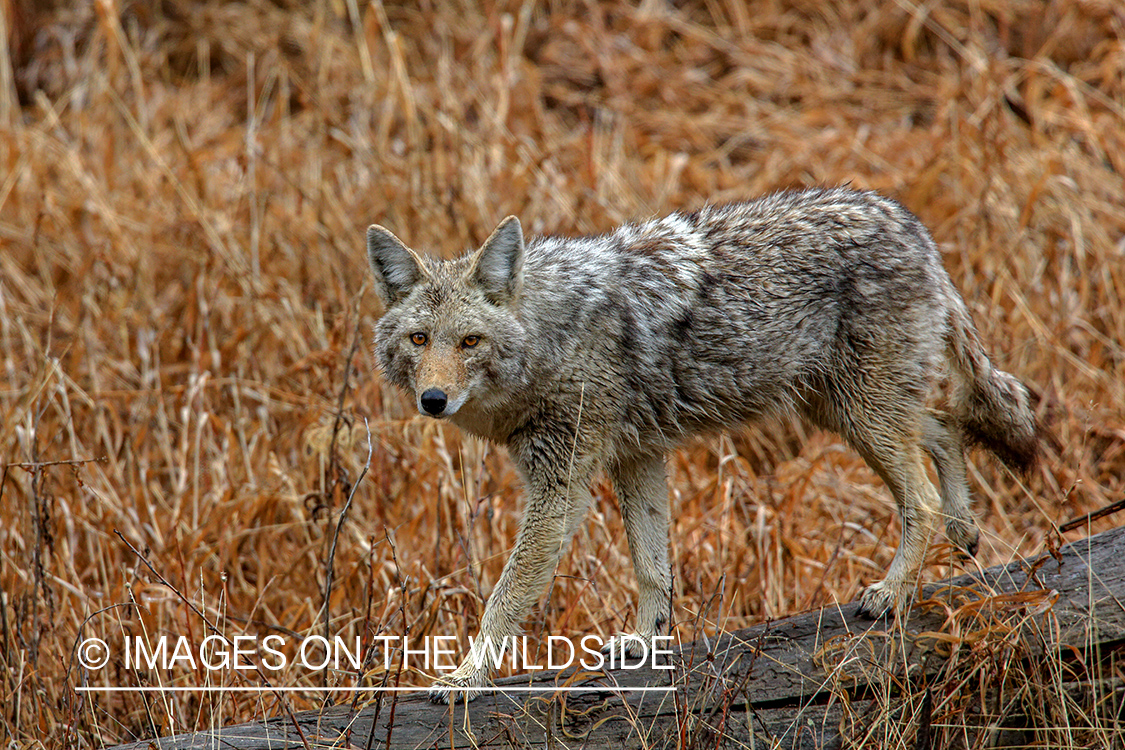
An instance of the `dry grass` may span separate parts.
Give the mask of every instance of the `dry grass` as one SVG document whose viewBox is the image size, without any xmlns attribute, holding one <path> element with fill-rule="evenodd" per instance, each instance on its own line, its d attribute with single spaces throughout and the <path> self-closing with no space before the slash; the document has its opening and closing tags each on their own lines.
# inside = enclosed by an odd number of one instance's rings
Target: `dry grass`
<svg viewBox="0 0 1125 750">
<path fill-rule="evenodd" d="M 125 670 L 119 658 L 97 673 L 77 669 L 72 651 L 78 637 L 208 633 L 203 616 L 224 634 L 323 633 L 324 579 L 340 512 L 367 458 L 365 419 L 371 424 L 371 468 L 357 489 L 335 551 L 330 633 L 471 634 L 517 530 L 518 482 L 505 456 L 419 417 L 373 374 L 366 340 L 377 311 L 362 253 L 362 229 L 379 221 L 419 248 L 452 255 L 482 240 L 501 216 L 518 213 L 532 232 L 596 232 L 633 218 L 800 185 L 849 183 L 898 197 L 931 227 L 997 361 L 1036 391 L 1053 436 L 1042 468 L 1024 484 L 982 459 L 973 468 L 986 566 L 1040 550 L 1061 522 L 1120 497 L 1125 487 L 1125 16 L 1116 2 L 793 0 L 665 3 L 407 4 L 279 0 L 56 3 L 3 0 L 0 12 L 0 400 L 0 734 L 23 747 L 78 747 L 230 723 L 317 705 L 316 695 L 76 695 L 74 685 L 168 685 L 169 675 Z M 697 612 L 726 629 L 852 597 L 886 568 L 898 538 L 889 498 L 868 468 L 833 437 L 788 426 L 692 443 L 672 460 L 677 614 L 691 633 Z M 564 561 L 549 600 L 532 615 L 529 633 L 609 634 L 631 621 L 632 575 L 611 491 L 598 487 L 599 505 Z M 352 684 L 350 675 L 284 671 L 269 678 L 282 685 Z M 256 684 L 258 675 L 198 673 L 183 684 Z M 163 584 L 122 539 L 134 545 L 170 585 Z"/>
</svg>

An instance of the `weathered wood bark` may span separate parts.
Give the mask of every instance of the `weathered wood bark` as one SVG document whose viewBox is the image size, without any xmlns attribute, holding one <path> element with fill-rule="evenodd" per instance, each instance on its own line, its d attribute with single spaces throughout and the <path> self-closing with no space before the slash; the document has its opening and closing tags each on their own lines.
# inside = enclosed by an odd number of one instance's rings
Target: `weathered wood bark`
<svg viewBox="0 0 1125 750">
<path fill-rule="evenodd" d="M 422 695 L 389 696 L 357 712 L 341 707 L 206 732 L 121 746 L 134 749 L 289 748 L 310 747 L 385 748 L 448 747 L 743 747 L 822 748 L 879 743 L 880 733 L 892 733 L 910 747 L 928 747 L 932 728 L 960 721 L 956 736 L 967 742 L 983 730 L 1000 746 L 1026 743 L 1037 718 L 1003 690 L 1021 690 L 1036 699 L 1021 677 L 1045 669 L 1057 695 L 1088 695 L 1105 720 L 1123 727 L 1121 676 L 1125 646 L 1125 527 L 1065 546 L 1058 556 L 1022 561 L 926 588 L 924 602 L 913 610 L 905 628 L 856 618 L 854 604 L 822 609 L 682 646 L 673 672 L 643 669 L 615 672 L 569 683 L 581 685 L 618 685 L 621 691 L 489 695 L 454 708 L 429 704 Z M 502 684 L 549 686 L 564 683 L 569 675 L 545 671 Z M 983 666 L 1010 670 L 1011 679 L 988 683 Z M 630 687 L 668 685 L 674 680 L 674 693 L 628 692 Z M 959 684 L 965 700 L 945 688 Z"/>
</svg>

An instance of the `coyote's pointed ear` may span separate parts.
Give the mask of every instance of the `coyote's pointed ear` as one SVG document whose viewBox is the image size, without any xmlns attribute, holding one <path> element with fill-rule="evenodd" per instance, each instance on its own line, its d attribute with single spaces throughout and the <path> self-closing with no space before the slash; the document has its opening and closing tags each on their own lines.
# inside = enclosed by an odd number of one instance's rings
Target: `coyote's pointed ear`
<svg viewBox="0 0 1125 750">
<path fill-rule="evenodd" d="M 388 307 L 406 296 L 414 285 L 421 279 L 425 272 L 414 253 L 410 250 L 392 233 L 379 225 L 371 225 L 367 231 L 367 254 L 375 279 L 377 292 Z"/>
<path fill-rule="evenodd" d="M 521 290 L 524 243 L 520 221 L 514 216 L 510 216 L 502 221 L 473 257 L 468 277 L 485 292 L 489 299 L 498 304 L 508 304 L 518 296 Z"/>
</svg>

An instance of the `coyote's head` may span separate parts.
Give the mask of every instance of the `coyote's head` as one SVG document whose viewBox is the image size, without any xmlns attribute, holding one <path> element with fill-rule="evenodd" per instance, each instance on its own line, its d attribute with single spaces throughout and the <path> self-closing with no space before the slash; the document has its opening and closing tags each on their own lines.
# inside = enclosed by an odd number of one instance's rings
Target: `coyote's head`
<svg viewBox="0 0 1125 750">
<path fill-rule="evenodd" d="M 387 379 L 413 394 L 419 412 L 432 417 L 450 417 L 464 407 L 489 409 L 504 401 L 523 379 L 526 341 L 517 313 L 521 290 L 524 244 L 520 223 L 515 217 L 507 217 L 476 252 L 455 260 L 443 261 L 417 254 L 382 226 L 372 225 L 367 231 L 367 250 L 376 288 L 387 309 L 375 329 L 375 352 Z"/>
</svg>

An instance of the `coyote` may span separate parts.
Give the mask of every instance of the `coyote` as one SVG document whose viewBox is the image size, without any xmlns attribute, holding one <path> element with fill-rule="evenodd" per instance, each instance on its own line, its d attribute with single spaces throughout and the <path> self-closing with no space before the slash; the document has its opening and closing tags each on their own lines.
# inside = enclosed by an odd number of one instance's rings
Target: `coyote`
<svg viewBox="0 0 1125 750">
<path fill-rule="evenodd" d="M 672 580 L 669 559 L 669 505 L 664 456 L 685 438 L 772 416 L 797 415 L 846 439 L 886 483 L 898 507 L 903 537 L 885 577 L 863 591 L 859 612 L 873 618 L 908 606 L 934 521 L 941 514 L 948 539 L 972 555 L 979 540 L 965 475 L 965 444 L 983 445 L 1014 470 L 1029 470 L 1037 458 L 1038 428 L 1027 387 L 992 365 L 930 235 L 915 216 L 892 199 L 841 188 L 789 192 L 623 226 L 601 237 L 524 239 L 518 218 L 506 217 L 477 251 L 455 260 L 439 260 L 416 253 L 378 224 L 367 229 L 367 253 L 386 312 L 375 326 L 375 355 L 388 380 L 413 395 L 418 411 L 507 447 L 527 487 L 526 510 L 514 548 L 482 613 L 480 637 L 459 667 L 430 694 L 436 702 L 451 700 L 450 689 L 471 700 L 491 678 L 481 648 L 519 634 L 523 617 L 548 585 L 561 554 L 591 505 L 590 483 L 598 470 L 610 476 L 618 498 L 640 592 L 634 636 L 618 636 L 606 646 L 636 656 L 665 625 Z M 940 482 L 940 496 L 928 478 L 923 456 L 931 457 Z"/>
</svg>

